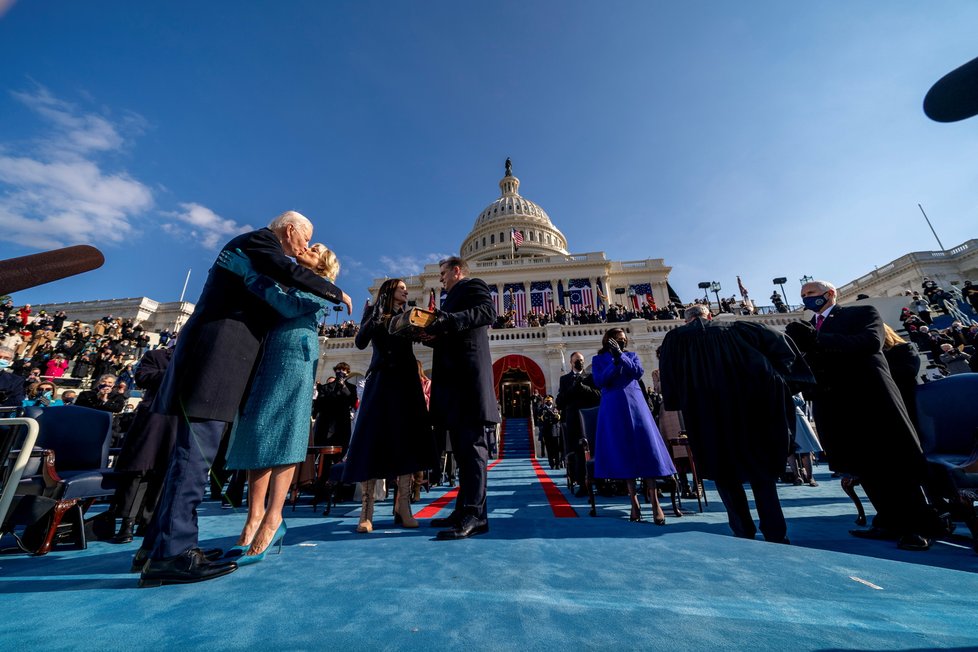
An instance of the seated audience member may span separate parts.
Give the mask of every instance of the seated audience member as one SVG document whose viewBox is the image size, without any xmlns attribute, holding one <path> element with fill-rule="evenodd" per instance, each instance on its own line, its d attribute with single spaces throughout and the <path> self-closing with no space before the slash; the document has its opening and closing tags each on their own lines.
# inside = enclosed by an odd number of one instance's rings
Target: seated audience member
<svg viewBox="0 0 978 652">
<path fill-rule="evenodd" d="M 10 370 L 14 356 L 14 352 L 12 348 L 0 347 L 0 407 L 17 407 L 21 406 L 25 398 L 25 383 L 23 378 Z"/>
<path fill-rule="evenodd" d="M 946 369 L 949 375 L 954 375 L 962 373 L 970 373 L 971 369 L 969 363 L 971 356 L 963 352 L 956 349 L 949 343 L 945 343 L 941 345 L 942 354 L 939 357 L 940 362 Z"/>
<path fill-rule="evenodd" d="M 125 397 L 118 393 L 113 392 L 117 378 L 111 374 L 102 374 L 95 389 L 84 391 L 79 394 L 75 403 L 76 405 L 115 413 L 121 412 L 126 402 Z"/>
<path fill-rule="evenodd" d="M 55 353 L 51 359 L 47 361 L 44 375 L 53 378 L 59 378 L 63 376 L 68 366 L 68 362 L 63 353 Z"/>
<path fill-rule="evenodd" d="M 61 400 L 56 399 L 57 387 L 53 382 L 47 381 L 41 381 L 30 385 L 26 393 L 26 397 L 23 403 L 25 407 L 33 406 L 44 407 L 63 405 Z"/>
<path fill-rule="evenodd" d="M 74 404 L 77 397 L 76 391 L 72 390 L 66 390 L 62 392 L 60 399 L 64 405 L 69 405 Z"/>
</svg>

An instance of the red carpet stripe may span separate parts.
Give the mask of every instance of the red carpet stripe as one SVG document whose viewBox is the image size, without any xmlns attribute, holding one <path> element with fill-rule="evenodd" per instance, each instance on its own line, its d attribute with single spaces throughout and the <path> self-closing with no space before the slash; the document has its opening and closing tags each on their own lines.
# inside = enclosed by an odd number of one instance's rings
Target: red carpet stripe
<svg viewBox="0 0 978 652">
<path fill-rule="evenodd" d="M 416 519 L 423 519 L 432 518 L 450 503 L 456 499 L 458 492 L 458 486 L 450 490 L 428 505 L 419 511 L 414 515 Z M 501 425 L 498 443 L 498 457 L 492 464 L 488 465 L 487 470 L 490 470 L 504 458 L 504 435 L 505 425 Z"/>
<path fill-rule="evenodd" d="M 532 426 L 529 430 L 531 456 L 530 460 L 538 480 L 541 484 L 550 506 L 555 517 L 559 518 L 578 517 L 577 513 L 550 477 L 544 470 L 535 456 L 535 444 L 533 440 Z"/>
</svg>

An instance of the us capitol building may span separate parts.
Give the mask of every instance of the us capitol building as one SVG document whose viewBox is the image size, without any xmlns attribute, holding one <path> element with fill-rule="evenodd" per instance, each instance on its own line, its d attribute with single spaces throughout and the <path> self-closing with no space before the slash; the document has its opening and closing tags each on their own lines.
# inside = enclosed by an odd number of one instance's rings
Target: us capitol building
<svg viewBox="0 0 978 652">
<path fill-rule="evenodd" d="M 513 175 L 508 160 L 506 174 L 499 183 L 500 196 L 478 213 L 471 231 L 461 240 L 460 255 L 469 262 L 471 276 L 483 279 L 492 290 L 498 315 L 513 309 L 518 317 L 531 310 L 546 312 L 561 305 L 568 311 L 615 303 L 639 307 L 651 301 L 662 307 L 669 302 L 668 275 L 671 269 L 659 258 L 630 261 L 609 261 L 603 252 L 572 253 L 568 242 L 543 208 L 519 194 L 520 180 Z M 683 322 L 636 319 L 626 323 L 575 325 L 551 323 L 544 326 L 491 329 L 489 335 L 495 381 L 504 416 L 527 416 L 530 393 L 556 394 L 560 376 L 570 371 L 569 358 L 577 350 L 585 356 L 586 365 L 597 351 L 606 330 L 617 325 L 628 331 L 630 349 L 638 354 L 646 371 L 646 383 L 651 386 L 651 372 L 658 367 L 655 352 L 667 332 Z M 317 382 L 324 382 L 339 361 L 350 363 L 353 376 L 362 377 L 369 365 L 372 349 L 357 350 L 351 338 L 322 340 Z M 442 295 L 438 264 L 429 264 L 420 275 L 405 278 L 410 300 L 425 308 L 433 292 L 438 306 Z M 427 371 L 431 367 L 432 350 L 415 344 L 415 354 Z M 778 327 L 790 320 L 786 314 L 750 317 Z M 512 235 L 518 231 L 524 240 L 514 255 Z M 383 279 L 376 279 L 369 290 L 374 297 Z"/>
</svg>

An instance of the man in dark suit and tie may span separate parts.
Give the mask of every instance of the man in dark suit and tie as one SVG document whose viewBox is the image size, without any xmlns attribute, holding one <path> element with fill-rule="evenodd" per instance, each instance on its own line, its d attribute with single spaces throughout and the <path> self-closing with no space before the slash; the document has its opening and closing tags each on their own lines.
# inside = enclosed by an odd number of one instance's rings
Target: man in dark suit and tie
<svg viewBox="0 0 978 652">
<path fill-rule="evenodd" d="M 156 512 L 133 563 L 133 570 L 141 570 L 140 587 L 196 582 L 222 576 L 236 569 L 234 562 L 218 561 L 220 550 L 202 551 L 198 546 L 197 508 L 203 498 L 207 473 L 214 460 L 225 429 L 236 418 L 265 335 L 280 318 L 276 312 L 247 289 L 239 276 L 216 266 L 211 269 L 192 316 L 184 325 L 152 410 L 180 418 L 176 439 Z M 269 227 L 237 236 L 223 248 L 246 253 L 257 272 L 287 286 L 299 288 L 351 308 L 350 298 L 334 285 L 290 259 L 306 250 L 313 228 L 307 217 L 290 210 L 272 220 Z"/>
<path fill-rule="evenodd" d="M 573 352 L 570 358 L 571 372 L 560 377 L 556 405 L 562 416 L 565 439 L 565 450 L 569 458 L 567 462 L 571 480 L 578 485 L 578 497 L 587 494 L 584 488 L 586 471 L 582 441 L 583 436 L 579 415 L 581 409 L 596 407 L 600 404 L 600 390 L 596 387 L 590 374 L 584 371 L 584 356 L 579 352 Z"/>
<path fill-rule="evenodd" d="M 451 527 L 438 533 L 438 539 L 461 539 L 488 531 L 486 492 L 488 448 L 486 427 L 499 422 L 500 417 L 493 385 L 492 362 L 489 347 L 488 328 L 496 319 L 496 310 L 488 287 L 482 279 L 468 278 L 468 264 L 462 259 L 454 256 L 440 262 L 440 278 L 447 295 L 435 322 L 425 329 L 424 343 L 433 348 L 430 409 L 434 426 L 448 433 L 459 474 L 459 490 L 455 508 L 450 517 L 431 520 L 434 527 Z"/>
<path fill-rule="evenodd" d="M 849 531 L 854 537 L 873 539 L 896 539 L 900 548 L 911 550 L 927 550 L 931 538 L 943 534 L 946 529 L 922 489 L 926 470 L 920 443 L 882 352 L 884 336 L 883 320 L 875 307 L 868 305 L 837 306 L 835 286 L 825 281 L 812 281 L 802 287 L 801 295 L 805 306 L 816 315 L 810 322 L 791 322 L 785 330 L 804 353 L 818 384 L 811 394 L 818 433 L 833 471 L 857 476 L 877 512 L 870 529 Z"/>
</svg>

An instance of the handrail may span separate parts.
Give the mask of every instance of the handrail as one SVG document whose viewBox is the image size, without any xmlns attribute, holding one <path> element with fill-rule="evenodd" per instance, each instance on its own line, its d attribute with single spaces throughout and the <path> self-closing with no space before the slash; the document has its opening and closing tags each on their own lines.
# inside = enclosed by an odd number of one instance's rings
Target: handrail
<svg viewBox="0 0 978 652">
<path fill-rule="evenodd" d="M 24 472 L 39 434 L 39 427 L 37 422 L 34 418 L 18 417 L 14 418 L 0 418 L 0 426 L 10 426 L 27 425 L 27 435 L 23 443 L 6 482 L 0 495 L 0 524 L 4 523 L 9 508 Z"/>
</svg>

